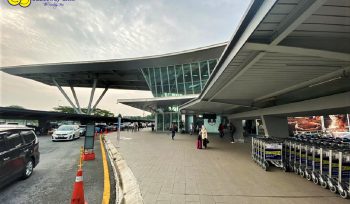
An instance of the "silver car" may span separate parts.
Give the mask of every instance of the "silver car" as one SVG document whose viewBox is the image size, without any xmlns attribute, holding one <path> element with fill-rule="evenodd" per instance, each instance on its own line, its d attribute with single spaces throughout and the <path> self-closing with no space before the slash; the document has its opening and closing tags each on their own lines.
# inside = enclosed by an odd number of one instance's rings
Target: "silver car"
<svg viewBox="0 0 350 204">
<path fill-rule="evenodd" d="M 78 125 L 61 125 L 54 133 L 53 131 L 52 137 L 52 141 L 67 140 L 73 140 L 77 138 L 80 138 L 80 130 Z"/>
</svg>

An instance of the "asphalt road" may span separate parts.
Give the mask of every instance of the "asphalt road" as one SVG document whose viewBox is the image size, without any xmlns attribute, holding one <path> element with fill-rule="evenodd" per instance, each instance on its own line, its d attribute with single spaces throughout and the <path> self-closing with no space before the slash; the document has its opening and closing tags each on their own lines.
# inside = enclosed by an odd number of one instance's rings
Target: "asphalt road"
<svg viewBox="0 0 350 204">
<path fill-rule="evenodd" d="M 0 190 L 0 203 L 5 204 L 35 203 L 36 204 L 42 203 L 44 204 L 69 203 L 72 195 L 73 184 L 74 184 L 79 157 L 80 149 L 84 142 L 84 137 L 73 141 L 57 142 L 52 142 L 48 136 L 41 136 L 39 139 L 39 149 L 41 156 L 38 166 L 35 168 L 32 176 L 26 180 L 21 180 L 15 181 L 1 189 Z M 83 168 L 84 174 L 84 183 L 85 197 L 89 203 L 101 203 L 103 191 L 103 170 L 101 158 L 101 154 L 99 141 L 96 141 L 95 145 L 96 159 L 97 160 L 86 162 Z"/>
</svg>

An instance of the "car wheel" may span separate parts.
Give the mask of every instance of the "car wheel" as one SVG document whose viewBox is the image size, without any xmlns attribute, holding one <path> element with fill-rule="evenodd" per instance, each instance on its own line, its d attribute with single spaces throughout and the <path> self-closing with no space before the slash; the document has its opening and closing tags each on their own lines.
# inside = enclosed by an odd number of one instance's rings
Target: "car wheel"
<svg viewBox="0 0 350 204">
<path fill-rule="evenodd" d="M 32 175 L 34 166 L 33 160 L 31 158 L 30 160 L 26 162 L 25 168 L 23 174 L 23 179 L 27 179 L 28 178 Z"/>
</svg>

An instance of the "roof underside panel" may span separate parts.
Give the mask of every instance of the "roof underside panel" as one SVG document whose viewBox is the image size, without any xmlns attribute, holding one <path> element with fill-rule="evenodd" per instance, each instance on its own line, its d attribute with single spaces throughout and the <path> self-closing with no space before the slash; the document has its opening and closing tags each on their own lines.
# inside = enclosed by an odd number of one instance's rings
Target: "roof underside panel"
<svg viewBox="0 0 350 204">
<path fill-rule="evenodd" d="M 279 0 L 275 4 L 255 29 L 239 52 L 232 58 L 221 59 L 226 66 L 217 67 L 220 71 L 216 81 L 207 88 L 196 102 L 185 104 L 183 110 L 194 110 L 198 104 L 220 102 L 231 106 L 231 109 L 225 106 L 218 112 L 224 112 L 228 114 L 285 104 L 346 92 L 350 90 L 350 0 L 311 0 L 307 1 L 299 0 Z M 201 112 L 211 111 L 209 106 Z"/>
<path fill-rule="evenodd" d="M 11 67 L 4 67 L 0 69 L 6 73 L 30 79 L 49 85 L 54 85 L 52 78 L 55 78 L 59 85 L 63 86 L 84 87 L 92 87 L 93 81 L 94 79 L 98 79 L 97 88 L 104 88 L 107 86 L 110 88 L 129 89 L 138 90 L 149 90 L 149 88 L 140 69 L 146 67 L 159 67 L 177 64 L 182 64 L 201 61 L 211 59 L 217 59 L 220 55 L 226 45 L 226 43 L 219 44 L 187 51 L 156 56 L 132 59 L 114 60 L 87 62 L 57 63 L 57 64 L 30 65 Z"/>
</svg>

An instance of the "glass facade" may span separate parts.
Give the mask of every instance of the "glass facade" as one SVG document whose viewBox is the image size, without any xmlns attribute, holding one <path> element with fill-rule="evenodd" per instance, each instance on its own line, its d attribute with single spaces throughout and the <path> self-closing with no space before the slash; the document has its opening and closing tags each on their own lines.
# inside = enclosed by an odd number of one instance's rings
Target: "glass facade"
<svg viewBox="0 0 350 204">
<path fill-rule="evenodd" d="M 210 60 L 172 65 L 160 67 L 155 67 L 141 68 L 141 71 L 154 97 L 161 97 L 178 96 L 195 94 L 199 94 L 203 89 L 216 65 L 217 59 Z M 157 107 L 156 120 L 156 127 L 157 131 L 168 131 L 172 124 L 176 124 L 180 129 L 181 113 L 179 112 L 178 103 L 171 106 L 161 107 Z M 187 124 L 184 120 L 182 124 Z"/>
<path fill-rule="evenodd" d="M 194 62 L 186 64 L 163 66 L 165 67 L 160 67 L 140 68 L 154 97 L 160 97 L 177 96 L 195 94 L 199 94 L 202 90 L 210 75 L 214 69 L 218 60 L 214 59 L 212 60 L 202 61 L 198 62 Z"/>
</svg>

